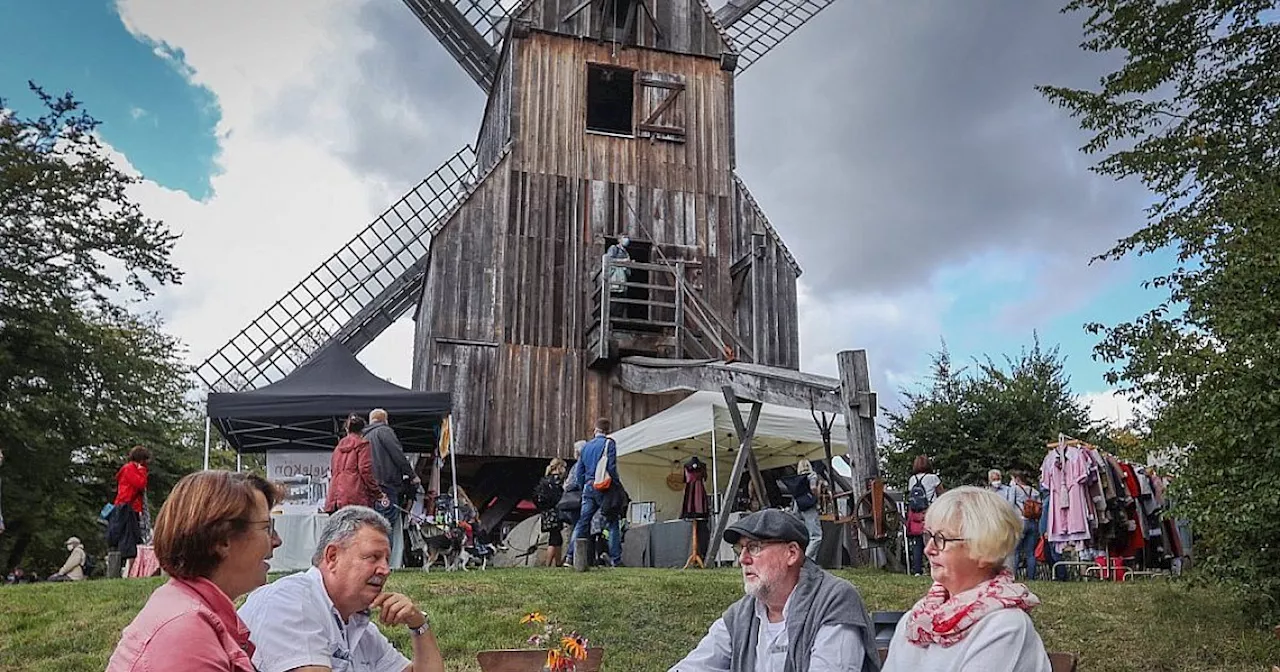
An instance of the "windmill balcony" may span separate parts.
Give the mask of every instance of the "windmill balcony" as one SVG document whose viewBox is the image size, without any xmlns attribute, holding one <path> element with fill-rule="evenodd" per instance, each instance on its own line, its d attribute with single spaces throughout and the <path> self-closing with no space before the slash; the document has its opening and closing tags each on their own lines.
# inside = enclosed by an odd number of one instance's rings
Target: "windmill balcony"
<svg viewBox="0 0 1280 672">
<path fill-rule="evenodd" d="M 593 273 L 590 320 L 587 335 L 590 367 L 607 368 L 624 356 L 635 355 L 668 358 L 732 359 L 748 353 L 745 346 L 698 295 L 698 287 L 687 277 L 690 272 L 700 268 L 700 263 L 689 261 L 654 263 L 616 260 L 603 256 L 600 269 Z"/>
</svg>

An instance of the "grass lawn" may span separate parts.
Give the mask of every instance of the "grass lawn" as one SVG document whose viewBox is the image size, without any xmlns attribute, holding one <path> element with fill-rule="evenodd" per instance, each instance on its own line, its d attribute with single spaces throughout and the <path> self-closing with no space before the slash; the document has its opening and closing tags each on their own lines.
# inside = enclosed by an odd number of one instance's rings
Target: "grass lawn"
<svg viewBox="0 0 1280 672">
<path fill-rule="evenodd" d="M 565 569 L 492 569 L 483 573 L 397 572 L 389 583 L 390 589 L 410 595 L 430 613 L 450 670 L 477 670 L 475 652 L 491 648 L 520 648 L 527 632 L 518 619 L 527 611 L 540 610 L 606 647 L 605 669 L 611 672 L 664 670 L 690 650 L 721 611 L 742 593 L 736 569 L 689 571 L 641 569 L 596 570 L 581 575 Z M 1165 583 L 1040 583 L 1032 586 L 1044 603 L 1032 616 L 1049 649 L 1080 653 L 1083 672 L 1152 671 L 1234 672 L 1264 670 L 1280 662 L 1280 644 L 1271 633 L 1248 628 L 1233 601 L 1212 591 Z M 121 629 L 131 620 L 160 579 L 0 587 L 0 670 L 46 671 L 103 670 Z M 858 586 L 870 610 L 904 610 L 926 590 L 926 580 L 865 570 L 839 572 Z M 388 635 L 407 652 L 408 633 L 396 628 Z"/>
</svg>

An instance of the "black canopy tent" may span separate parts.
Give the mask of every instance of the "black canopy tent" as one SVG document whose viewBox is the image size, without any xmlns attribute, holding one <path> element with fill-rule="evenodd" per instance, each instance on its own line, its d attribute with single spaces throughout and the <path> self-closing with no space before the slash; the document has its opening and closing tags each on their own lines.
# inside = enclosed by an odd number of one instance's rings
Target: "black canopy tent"
<svg viewBox="0 0 1280 672">
<path fill-rule="evenodd" d="M 344 345 L 333 343 L 320 350 L 301 366 L 281 380 L 258 389 L 233 393 L 210 393 L 206 404 L 210 422 L 237 452 L 257 453 L 269 450 L 331 450 L 340 438 L 342 424 L 349 413 L 366 414 L 376 408 L 384 408 L 406 452 L 432 452 L 437 442 L 442 421 L 451 411 L 451 394 L 442 392 L 422 392 L 406 389 L 380 378 L 366 369 Z"/>
</svg>

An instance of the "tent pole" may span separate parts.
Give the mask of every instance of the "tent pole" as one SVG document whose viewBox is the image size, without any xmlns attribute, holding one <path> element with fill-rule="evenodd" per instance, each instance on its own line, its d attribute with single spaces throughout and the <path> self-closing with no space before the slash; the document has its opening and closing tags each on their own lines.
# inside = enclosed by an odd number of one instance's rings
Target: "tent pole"
<svg viewBox="0 0 1280 672">
<path fill-rule="evenodd" d="M 712 456 L 712 473 L 714 497 L 713 498 L 713 515 L 718 515 L 721 507 L 720 500 L 720 494 L 718 476 L 717 442 L 715 422 L 714 421 L 714 410 L 713 413 L 713 422 L 711 448 Z"/>
<path fill-rule="evenodd" d="M 241 459 L 242 457 L 241 453 L 239 449 L 237 449 L 236 468 L 237 473 L 242 472 L 242 463 Z"/>
<path fill-rule="evenodd" d="M 203 470 L 208 470 L 210 463 L 210 439 L 211 421 L 206 412 L 205 432 L 204 443 Z"/>
</svg>

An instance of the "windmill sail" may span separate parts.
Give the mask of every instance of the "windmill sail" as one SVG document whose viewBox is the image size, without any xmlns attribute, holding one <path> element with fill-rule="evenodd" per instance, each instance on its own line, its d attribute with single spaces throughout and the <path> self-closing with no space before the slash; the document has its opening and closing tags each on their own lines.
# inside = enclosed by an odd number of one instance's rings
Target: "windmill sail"
<svg viewBox="0 0 1280 672">
<path fill-rule="evenodd" d="M 408 7 L 464 69 L 487 93 L 492 86 L 497 66 L 501 40 L 505 31 L 508 13 L 501 0 L 403 0 Z"/>
<path fill-rule="evenodd" d="M 210 390 L 233 391 L 256 388 L 283 377 L 305 361 L 310 354 L 335 339 L 357 353 L 416 303 L 427 269 L 430 240 L 477 184 L 475 153 L 469 145 L 451 157 L 205 361 L 196 372 Z"/>
<path fill-rule="evenodd" d="M 791 35 L 825 8 L 831 5 L 834 0 L 731 0 L 716 12 L 716 17 L 727 30 L 739 53 L 736 74 L 740 74 L 761 57 Z"/>
</svg>

